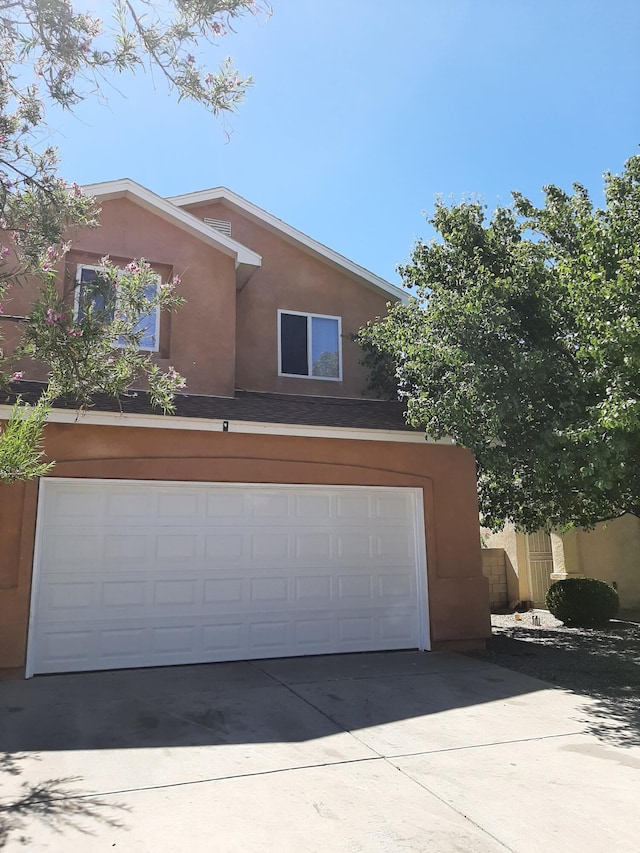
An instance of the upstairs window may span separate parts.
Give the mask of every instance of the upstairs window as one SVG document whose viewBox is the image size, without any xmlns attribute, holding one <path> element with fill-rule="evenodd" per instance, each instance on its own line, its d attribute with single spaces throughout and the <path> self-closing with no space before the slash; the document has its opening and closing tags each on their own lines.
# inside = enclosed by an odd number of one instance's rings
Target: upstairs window
<svg viewBox="0 0 640 853">
<path fill-rule="evenodd" d="M 90 296 L 83 292 L 83 286 L 93 283 L 101 270 L 100 266 L 84 265 L 78 265 L 77 270 L 74 314 L 80 321 L 83 316 L 87 298 L 91 300 L 94 311 L 104 315 L 106 321 L 112 320 L 118 305 L 111 295 L 92 288 Z M 135 327 L 135 332 L 142 332 L 138 349 L 156 352 L 159 350 L 159 336 L 160 314 L 159 307 L 155 306 L 149 314 L 141 315 L 139 320 Z M 150 299 L 156 296 L 157 290 L 160 283 L 160 275 L 155 282 L 147 286 L 145 293 L 146 297 Z M 120 339 L 118 345 L 123 343 Z"/>
<path fill-rule="evenodd" d="M 279 355 L 279 376 L 305 377 L 337 381 L 342 380 L 341 345 L 341 320 L 339 317 L 278 310 Z"/>
</svg>

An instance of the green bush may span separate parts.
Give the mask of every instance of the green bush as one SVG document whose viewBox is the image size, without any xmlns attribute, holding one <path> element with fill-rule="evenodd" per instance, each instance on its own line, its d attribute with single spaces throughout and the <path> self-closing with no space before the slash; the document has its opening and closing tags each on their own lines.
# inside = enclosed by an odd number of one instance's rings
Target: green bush
<svg viewBox="0 0 640 853">
<path fill-rule="evenodd" d="M 568 627 L 595 627 L 604 625 L 617 614 L 619 607 L 619 600 L 617 592 L 608 583 L 590 578 L 571 578 L 555 582 L 548 590 L 546 596 L 546 605 L 551 614 L 561 621 Z"/>
</svg>

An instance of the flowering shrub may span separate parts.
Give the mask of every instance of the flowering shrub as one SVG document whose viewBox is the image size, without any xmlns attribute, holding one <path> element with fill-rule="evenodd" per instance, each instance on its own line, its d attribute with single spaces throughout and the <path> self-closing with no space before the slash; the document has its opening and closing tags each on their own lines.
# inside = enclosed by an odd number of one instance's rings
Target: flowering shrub
<svg viewBox="0 0 640 853">
<path fill-rule="evenodd" d="M 27 355 L 49 366 L 51 383 L 38 404 L 32 407 L 17 405 L 7 426 L 0 430 L 0 482 L 38 476 L 46 471 L 48 463 L 42 461 L 42 432 L 50 402 L 60 393 L 70 394 L 82 405 L 90 405 L 92 395 L 101 391 L 116 396 L 126 392 L 133 382 L 146 378 L 152 402 L 165 411 L 171 411 L 174 390 L 184 387 L 184 380 L 172 369 L 163 373 L 140 348 L 140 319 L 154 309 L 173 309 L 180 303 L 173 281 L 151 291 L 148 284 L 155 276 L 144 262 L 134 262 L 121 272 L 106 260 L 94 286 L 107 295 L 101 309 L 90 295 L 80 313 L 56 291 L 54 271 L 66 248 L 63 241 L 69 228 L 97 225 L 95 204 L 77 185 L 59 177 L 57 150 L 43 143 L 49 132 L 45 120 L 45 106 L 52 103 L 70 110 L 87 96 L 104 95 L 106 75 L 145 68 L 153 69 L 180 98 L 193 100 L 216 115 L 235 109 L 252 81 L 239 75 L 228 58 L 213 72 L 201 66 L 197 57 L 201 45 L 216 44 L 233 30 L 233 22 L 247 13 L 271 12 L 267 0 L 171 0 L 158 4 L 133 0 L 109 2 L 104 21 L 76 6 L 72 0 L 17 0 L 3 4 L 0 19 L 0 320 L 13 285 L 26 282 L 33 288 L 35 276 L 42 281 L 39 297 L 27 323 L 23 347 L 14 355 Z M 0 391 L 23 376 L 0 349 Z"/>
<path fill-rule="evenodd" d="M 185 379 L 172 368 L 164 372 L 153 363 L 151 353 L 139 348 L 144 331 L 139 320 L 156 310 L 175 310 L 184 300 L 176 293 L 174 282 L 168 282 L 157 288 L 157 275 L 145 260 L 133 261 L 122 270 L 105 257 L 101 262 L 101 268 L 93 279 L 83 283 L 78 292 L 61 296 L 55 285 L 55 276 L 51 274 L 33 308 L 20 354 L 46 361 L 50 368 L 50 377 L 58 395 L 69 395 L 82 406 L 90 406 L 94 394 L 102 392 L 117 398 L 127 393 L 133 383 L 147 383 L 153 404 L 166 412 L 173 412 L 173 393 L 185 387 Z"/>
<path fill-rule="evenodd" d="M 179 276 L 157 287 L 157 275 L 145 260 L 134 261 L 121 270 L 107 258 L 103 258 L 99 272 L 90 282 L 83 282 L 76 298 L 76 287 L 63 296 L 57 288 L 55 272 L 42 270 L 43 283 L 25 328 L 23 341 L 20 347 L 0 364 L 0 386 L 23 379 L 24 372 L 5 370 L 12 359 L 28 357 L 46 363 L 49 369 L 49 385 L 35 406 L 16 405 L 6 428 L 0 432 L 0 483 L 43 475 L 52 464 L 43 460 L 42 433 L 51 403 L 59 396 L 68 395 L 82 407 L 89 407 L 96 393 L 105 393 L 117 398 L 127 394 L 134 383 L 139 387 L 146 384 L 152 405 L 167 413 L 174 411 L 174 393 L 186 387 L 186 380 L 171 366 L 164 372 L 153 362 L 151 353 L 140 349 L 144 328 L 140 320 L 156 310 L 175 310 L 184 301 L 176 291 Z"/>
</svg>

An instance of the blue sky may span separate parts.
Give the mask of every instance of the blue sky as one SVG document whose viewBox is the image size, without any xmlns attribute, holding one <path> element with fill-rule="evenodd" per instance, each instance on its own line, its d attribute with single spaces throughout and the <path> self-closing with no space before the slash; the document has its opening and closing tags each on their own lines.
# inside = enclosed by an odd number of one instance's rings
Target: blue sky
<svg viewBox="0 0 640 853">
<path fill-rule="evenodd" d="M 389 281 L 400 282 L 394 267 L 406 259 L 416 238 L 431 235 L 422 212 L 431 210 L 436 193 L 458 200 L 469 194 L 482 196 L 489 206 L 509 202 L 511 189 L 519 189 L 539 202 L 541 186 L 552 182 L 569 189 L 574 180 L 585 184 L 600 201 L 603 171 L 619 171 L 640 143 L 640 2 L 628 0 L 385 0 L 273 0 L 273 16 L 267 21 L 246 18 L 236 33 L 197 58 L 215 65 L 229 53 L 242 73 L 252 74 L 256 85 L 229 124 L 232 134 L 228 142 L 220 123 L 196 106 L 182 103 L 167 93 L 158 75 L 117 78 L 106 102 L 89 97 L 72 116 L 50 113 L 51 142 L 60 148 L 62 175 L 81 184 L 128 176 L 164 196 L 224 185 Z"/>
</svg>

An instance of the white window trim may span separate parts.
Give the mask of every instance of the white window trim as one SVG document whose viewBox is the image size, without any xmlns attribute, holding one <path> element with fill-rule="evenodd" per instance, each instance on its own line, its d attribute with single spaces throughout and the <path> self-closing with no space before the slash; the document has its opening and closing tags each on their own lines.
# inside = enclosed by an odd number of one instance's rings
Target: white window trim
<svg viewBox="0 0 640 853">
<path fill-rule="evenodd" d="M 78 263 L 76 271 L 76 287 L 74 293 L 74 317 L 77 321 L 79 314 L 79 306 L 80 292 L 82 284 L 81 277 L 83 270 L 91 270 L 97 273 L 105 268 L 97 265 Z M 139 351 L 150 352 L 159 352 L 160 316 L 160 305 L 155 307 L 155 325 L 154 334 L 155 346 L 151 347 L 147 346 L 142 346 L 138 347 Z M 161 286 L 161 276 L 156 273 L 157 287 Z"/>
<path fill-rule="evenodd" d="M 277 316 L 277 342 L 278 376 L 308 380 L 342 382 L 342 337 L 341 316 L 327 315 L 283 309 L 278 309 Z M 281 330 L 281 318 L 283 314 L 307 317 L 307 353 L 308 375 L 285 373 L 281 370 L 282 361 L 281 354 L 282 345 Z M 339 373 L 338 377 L 312 376 L 312 318 L 335 320 L 338 325 L 338 363 Z"/>
</svg>

